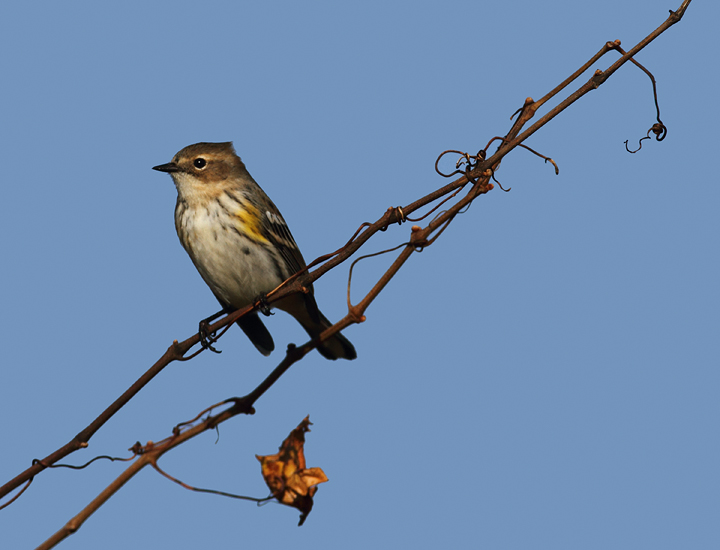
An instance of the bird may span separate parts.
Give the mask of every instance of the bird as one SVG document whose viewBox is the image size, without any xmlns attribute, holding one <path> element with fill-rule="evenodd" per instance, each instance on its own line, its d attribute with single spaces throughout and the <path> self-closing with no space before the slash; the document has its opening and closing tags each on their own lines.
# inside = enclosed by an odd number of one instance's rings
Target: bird
<svg viewBox="0 0 720 550">
<path fill-rule="evenodd" d="M 221 305 L 223 311 L 228 313 L 257 302 L 289 277 L 306 267 L 303 257 L 284 219 L 278 209 L 250 174 L 230 142 L 201 142 L 183 148 L 173 158 L 171 162 L 152 167 L 157 171 L 168 173 L 173 179 L 177 192 L 175 212 L 175 226 L 180 241 L 201 276 Z M 311 284 L 304 292 L 294 293 L 270 305 L 293 315 L 313 340 L 332 323 L 319 311 Z M 237 323 L 260 353 L 267 356 L 274 350 L 273 338 L 255 310 L 239 319 Z M 355 348 L 347 338 L 338 333 L 318 345 L 317 349 L 325 358 L 333 360 L 341 358 L 351 360 L 357 357 Z"/>
</svg>

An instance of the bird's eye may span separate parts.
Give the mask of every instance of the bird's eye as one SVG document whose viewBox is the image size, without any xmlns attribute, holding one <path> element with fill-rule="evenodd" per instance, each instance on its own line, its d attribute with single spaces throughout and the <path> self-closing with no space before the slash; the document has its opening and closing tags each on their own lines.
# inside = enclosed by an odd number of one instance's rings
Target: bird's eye
<svg viewBox="0 0 720 550">
<path fill-rule="evenodd" d="M 207 166 L 207 162 L 204 158 L 200 157 L 198 158 L 197 158 L 193 161 L 193 165 L 198 169 L 203 169 Z"/>
</svg>

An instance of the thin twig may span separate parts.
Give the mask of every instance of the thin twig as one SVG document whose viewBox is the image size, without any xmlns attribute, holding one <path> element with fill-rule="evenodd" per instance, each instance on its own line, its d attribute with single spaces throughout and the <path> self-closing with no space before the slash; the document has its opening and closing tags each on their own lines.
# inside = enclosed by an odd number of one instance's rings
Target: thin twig
<svg viewBox="0 0 720 550">
<path fill-rule="evenodd" d="M 192 491 L 223 496 L 236 499 L 251 501 L 258 503 L 266 502 L 275 498 L 272 496 L 260 498 L 244 496 L 217 490 L 199 488 L 189 485 L 178 479 L 172 476 L 160 468 L 156 461 L 151 461 L 150 463 L 156 471 L 168 479 L 176 483 L 184 488 Z"/>
</svg>

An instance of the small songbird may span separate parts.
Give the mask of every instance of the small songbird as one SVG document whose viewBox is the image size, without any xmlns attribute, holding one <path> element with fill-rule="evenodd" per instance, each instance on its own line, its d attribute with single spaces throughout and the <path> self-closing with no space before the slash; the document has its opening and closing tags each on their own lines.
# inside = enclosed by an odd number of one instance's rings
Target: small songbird
<svg viewBox="0 0 720 550">
<path fill-rule="evenodd" d="M 220 143 L 197 143 L 180 150 L 171 162 L 152 168 L 172 175 L 178 194 L 175 212 L 176 231 L 182 244 L 202 277 L 227 313 L 245 307 L 275 288 L 286 279 L 307 266 L 280 212 L 251 176 L 230 142 Z M 332 324 L 319 310 L 311 287 L 307 293 L 292 294 L 271 305 L 289 313 L 297 320 L 313 339 Z M 257 312 L 241 317 L 237 323 L 260 352 L 267 357 L 274 348 L 274 341 Z M 318 351 L 328 359 L 356 359 L 354 346 L 339 333 L 318 346 Z"/>
</svg>

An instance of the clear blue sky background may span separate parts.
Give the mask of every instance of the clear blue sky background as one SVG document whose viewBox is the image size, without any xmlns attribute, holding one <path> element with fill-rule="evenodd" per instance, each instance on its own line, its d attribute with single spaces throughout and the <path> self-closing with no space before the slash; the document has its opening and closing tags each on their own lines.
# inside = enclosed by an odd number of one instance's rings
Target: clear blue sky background
<svg viewBox="0 0 720 550">
<path fill-rule="evenodd" d="M 367 312 L 367 322 L 346 331 L 359 353 L 356 362 L 330 363 L 314 353 L 259 401 L 256 416 L 238 418 L 165 456 L 162 467 L 192 485 L 257 496 L 267 495 L 254 454 L 270 454 L 307 413 L 314 424 L 307 446 L 308 465 L 323 467 L 331 481 L 321 486 L 306 526 L 296 527 L 298 511 L 188 492 L 147 470 L 126 486 L 61 547 L 77 549 L 178 548 L 320 548 L 663 549 L 720 547 L 718 236 L 720 190 L 717 172 L 717 2 L 695 0 L 683 20 L 637 57 L 657 78 L 667 139 L 630 156 L 622 142 L 635 143 L 655 121 L 650 81 L 630 65 L 531 139 L 529 145 L 558 161 L 561 175 L 520 149 L 507 158 L 497 176 L 512 192 L 495 191 L 477 201 L 433 246 L 412 259 Z M 390 206 L 406 204 L 445 183 L 432 169 L 437 154 L 448 147 L 474 152 L 510 126 L 509 117 L 528 96 L 540 98 L 611 39 L 630 47 L 660 24 L 681 0 L 608 0 L 601 2 L 507 0 L 430 2 L 51 2 L 6 5 L 0 27 L 2 86 L 0 140 L 3 153 L 0 290 L 2 451 L 0 477 L 5 481 L 72 438 L 153 363 L 174 339 L 188 338 L 217 305 L 177 241 L 173 221 L 175 190 L 168 176 L 150 170 L 191 142 L 232 140 L 251 172 L 279 206 L 308 260 L 341 246 L 362 222 L 375 220 Z M 218 400 L 248 392 L 276 365 L 287 342 L 304 342 L 301 327 L 281 312 L 267 321 L 280 351 L 263 359 L 236 328 L 221 340 L 222 352 L 171 365 L 67 462 L 79 463 L 99 454 L 123 455 L 135 441 L 162 440 L 174 426 Z M 16 503 L 0 513 L 0 548 L 31 549 L 57 530 L 125 468 L 122 464 L 101 463 L 83 471 L 45 471 Z M 347 266 L 319 280 L 315 294 L 330 319 L 344 315 Z M 357 300 L 392 259 L 388 256 L 359 264 L 353 295 Z M 365 248 L 370 253 L 407 240 L 408 224 L 384 233 Z"/>
</svg>

